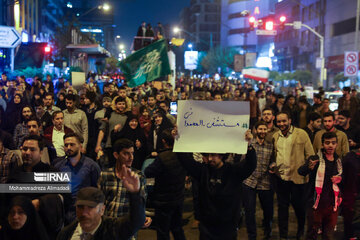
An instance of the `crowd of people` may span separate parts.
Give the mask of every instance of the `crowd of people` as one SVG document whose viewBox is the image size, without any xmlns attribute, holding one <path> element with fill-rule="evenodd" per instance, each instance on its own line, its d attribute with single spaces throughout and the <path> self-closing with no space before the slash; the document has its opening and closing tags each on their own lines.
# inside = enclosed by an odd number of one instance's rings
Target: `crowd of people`
<svg viewBox="0 0 360 240">
<path fill-rule="evenodd" d="M 59 78 L 54 85 L 51 76 L 46 76 L 46 81 L 35 76 L 30 83 L 22 75 L 13 80 L 2 74 L 0 85 L 0 183 L 24 183 L 24 172 L 71 172 L 71 194 L 38 193 L 20 194 L 1 194 L 0 199 L 0 239 L 137 239 L 137 230 L 154 225 L 158 239 L 169 239 L 170 231 L 176 240 L 186 239 L 182 226 L 182 217 L 185 187 L 185 179 L 189 176 L 192 182 L 194 214 L 200 233 L 200 239 L 235 239 L 243 211 L 249 240 L 259 238 L 255 215 L 258 196 L 263 214 L 264 239 L 272 239 L 274 211 L 274 193 L 277 197 L 279 237 L 288 240 L 289 209 L 290 203 L 294 209 L 297 220 L 297 239 L 316 239 L 319 234 L 325 239 L 332 239 L 339 214 L 344 218 L 344 240 L 358 236 L 356 220 L 359 212 L 360 170 L 360 103 L 356 92 L 345 86 L 336 111 L 330 111 L 330 100 L 325 97 L 322 88 L 313 97 L 312 105 L 301 86 L 289 88 L 287 92 L 277 93 L 271 83 L 252 83 L 238 81 L 186 78 L 178 78 L 175 86 L 163 81 L 161 87 L 155 88 L 152 82 L 131 89 L 121 80 L 108 78 L 101 89 L 92 77 L 79 89 L 74 89 L 69 82 Z M 170 103 L 188 99 L 208 101 L 248 101 L 250 106 L 249 120 L 250 126 L 244 137 L 248 144 L 248 150 L 246 155 L 210 153 L 173 153 L 174 139 L 177 134 L 176 115 L 170 113 Z M 155 210 L 155 217 L 145 216 L 145 207 L 150 201 Z M 155 178 L 155 183 L 150 196 L 146 178 Z"/>
</svg>

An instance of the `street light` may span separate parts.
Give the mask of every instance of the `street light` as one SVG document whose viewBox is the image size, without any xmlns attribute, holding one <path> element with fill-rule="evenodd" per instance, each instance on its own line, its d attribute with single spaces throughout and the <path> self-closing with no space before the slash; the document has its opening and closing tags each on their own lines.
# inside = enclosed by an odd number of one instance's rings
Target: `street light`
<svg viewBox="0 0 360 240">
<path fill-rule="evenodd" d="M 192 52 L 193 50 L 193 46 L 190 42 L 188 45 L 188 47 Z"/>
<path fill-rule="evenodd" d="M 173 32 L 176 34 L 180 32 L 180 28 L 176 27 L 174 27 Z"/>
<path fill-rule="evenodd" d="M 174 34 L 176 34 L 180 32 L 183 32 L 187 34 L 195 39 L 199 39 L 199 41 L 203 42 L 205 45 L 206 43 L 206 45 L 211 47 L 209 43 L 206 41 L 200 38 L 199 38 L 193 34 L 185 30 L 178 27 L 174 27 L 173 30 Z"/>
<path fill-rule="evenodd" d="M 124 44 L 120 44 L 119 47 L 120 50 L 124 50 L 125 47 Z"/>
<path fill-rule="evenodd" d="M 99 9 L 102 9 L 100 8 L 101 6 L 103 10 L 106 11 L 110 10 L 110 8 L 111 8 L 109 4 L 105 3 L 104 4 L 99 6 Z"/>
<path fill-rule="evenodd" d="M 105 3 L 101 5 L 99 5 L 94 7 L 82 14 L 81 15 L 79 14 L 75 15 L 79 18 L 80 18 L 86 15 L 96 9 L 100 9 L 98 10 L 104 9 L 102 10 L 107 11 L 111 9 L 111 6 L 109 4 Z"/>
<path fill-rule="evenodd" d="M 318 37 L 320 41 L 320 57 L 321 63 L 320 72 L 320 76 L 318 84 L 318 86 L 322 87 L 323 85 L 324 80 L 326 80 L 326 70 L 325 66 L 324 49 L 324 36 L 323 36 L 314 29 L 309 26 L 305 24 L 300 21 L 295 21 L 292 23 L 285 23 L 285 26 L 291 26 L 296 30 L 300 30 L 302 26 L 303 27 L 304 27 L 310 31 Z"/>
</svg>

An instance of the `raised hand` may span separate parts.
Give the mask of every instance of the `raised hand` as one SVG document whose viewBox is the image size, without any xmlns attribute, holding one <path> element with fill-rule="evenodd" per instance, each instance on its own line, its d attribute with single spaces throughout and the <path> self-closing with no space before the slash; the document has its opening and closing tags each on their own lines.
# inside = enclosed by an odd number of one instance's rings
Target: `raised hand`
<svg viewBox="0 0 360 240">
<path fill-rule="evenodd" d="M 248 129 L 245 134 L 245 140 L 249 142 L 253 139 L 253 136 L 250 129 Z"/>
<path fill-rule="evenodd" d="M 122 179 L 125 187 L 128 191 L 132 193 L 135 193 L 139 192 L 140 188 L 140 183 L 139 176 L 129 168 L 127 168 L 123 163 L 122 167 L 121 172 Z"/>
</svg>

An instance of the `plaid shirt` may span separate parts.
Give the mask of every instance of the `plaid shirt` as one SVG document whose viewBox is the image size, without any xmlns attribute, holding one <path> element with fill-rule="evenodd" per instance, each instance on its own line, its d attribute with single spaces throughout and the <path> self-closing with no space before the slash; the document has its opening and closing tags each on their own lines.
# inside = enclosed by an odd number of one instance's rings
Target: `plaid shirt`
<svg viewBox="0 0 360 240">
<path fill-rule="evenodd" d="M 257 141 L 255 137 L 252 141 L 252 145 L 256 151 L 257 163 L 256 169 L 254 171 L 247 179 L 242 182 L 249 187 L 259 190 L 270 190 L 270 173 L 268 172 L 269 168 L 269 166 L 274 160 L 274 152 L 273 143 L 265 141 L 261 146 Z"/>
<path fill-rule="evenodd" d="M 105 204 L 106 208 L 105 211 L 105 215 L 111 217 L 120 217 L 126 215 L 129 211 L 129 192 L 128 192 L 120 179 L 116 177 L 115 168 L 109 168 L 108 170 L 102 171 L 100 177 L 98 181 L 98 186 L 103 192 L 105 196 Z M 145 191 L 146 181 L 145 177 L 142 172 L 132 168 L 131 170 L 138 174 L 140 178 L 140 195 L 146 199 L 146 193 Z"/>
<path fill-rule="evenodd" d="M 17 123 L 14 133 L 14 137 L 13 137 L 15 145 L 18 149 L 21 145 L 23 140 L 29 133 L 27 126 L 26 127 L 25 123 L 19 123 L 18 125 Z"/>
<path fill-rule="evenodd" d="M 18 166 L 19 158 L 19 156 L 12 151 L 8 151 L 10 150 L 4 148 L 3 152 L 1 153 L 0 154 L 0 183 L 6 183 L 9 175 L 10 171 Z"/>
</svg>

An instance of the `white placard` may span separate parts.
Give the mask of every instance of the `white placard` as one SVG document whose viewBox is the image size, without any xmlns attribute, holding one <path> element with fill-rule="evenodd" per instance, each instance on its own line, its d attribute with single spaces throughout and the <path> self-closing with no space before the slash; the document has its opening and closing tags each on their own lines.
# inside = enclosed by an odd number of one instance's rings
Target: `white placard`
<svg viewBox="0 0 360 240">
<path fill-rule="evenodd" d="M 174 152 L 192 152 L 215 153 L 235 153 L 242 154 L 246 153 L 248 144 L 245 140 L 245 133 L 249 128 L 249 117 L 250 109 L 249 102 L 227 101 L 220 102 L 214 101 L 205 101 L 179 100 L 178 105 L 178 114 L 177 118 L 178 134 L 177 138 L 175 139 Z"/>
<path fill-rule="evenodd" d="M 82 87 L 85 82 L 86 78 L 85 77 L 85 73 L 83 72 L 71 72 L 71 74 L 72 86 L 76 89 Z"/>
</svg>

